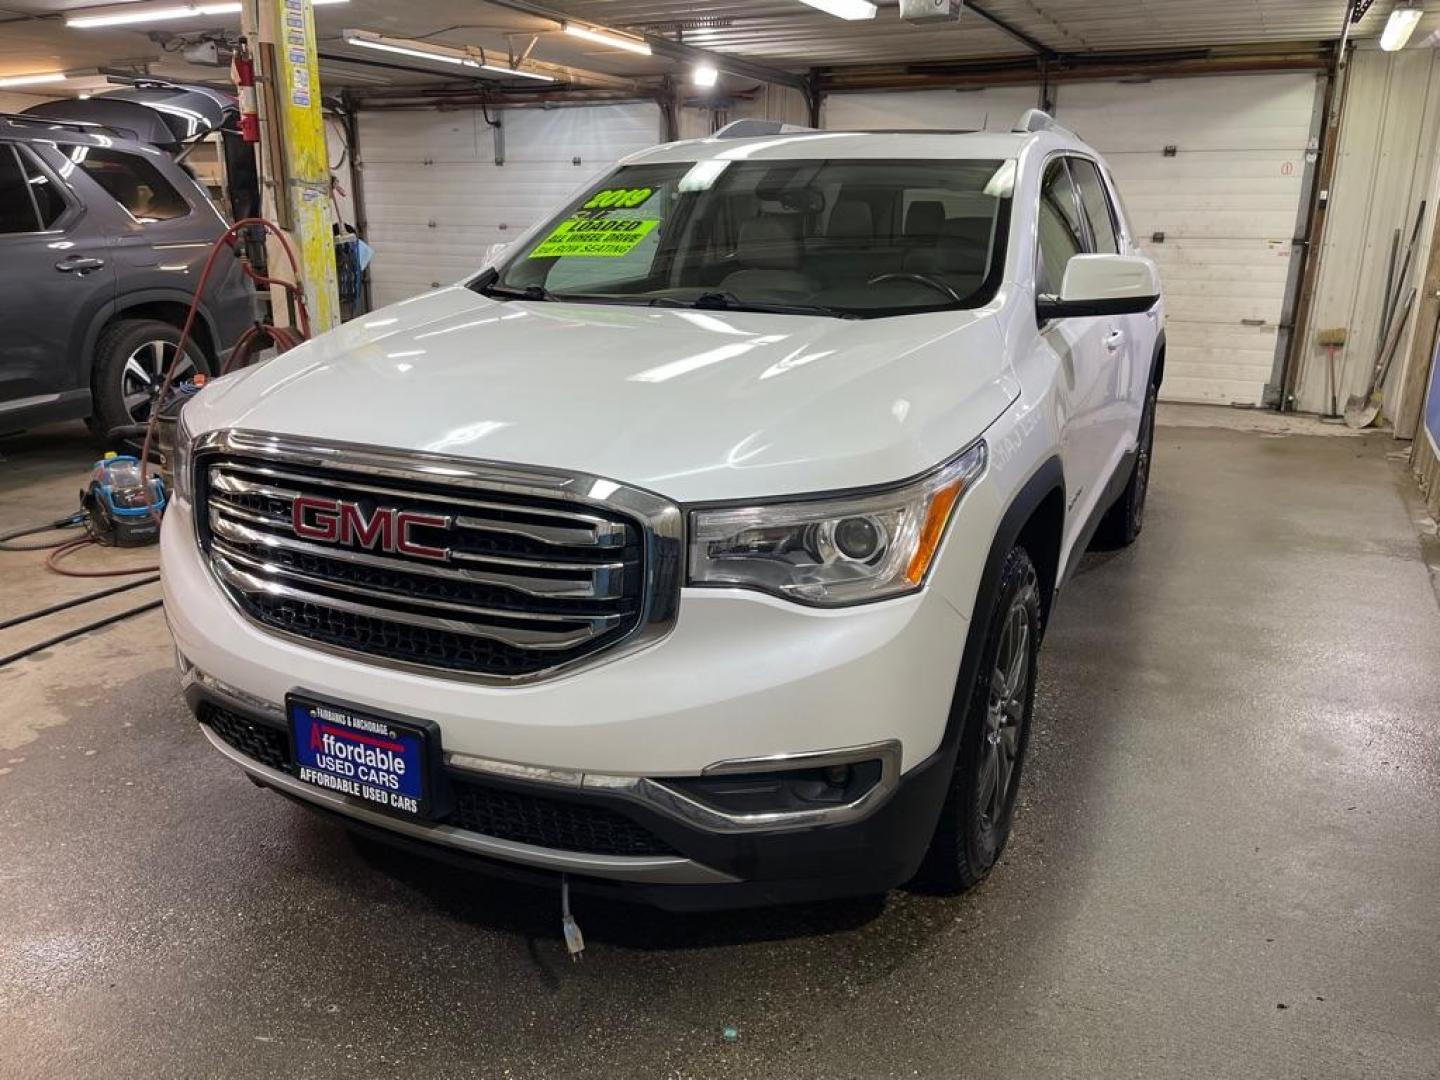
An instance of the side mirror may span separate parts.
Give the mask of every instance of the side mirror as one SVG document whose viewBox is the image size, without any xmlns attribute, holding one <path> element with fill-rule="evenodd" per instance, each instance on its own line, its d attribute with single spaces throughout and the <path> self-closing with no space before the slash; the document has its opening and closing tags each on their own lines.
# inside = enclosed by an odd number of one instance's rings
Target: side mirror
<svg viewBox="0 0 1440 1080">
<path fill-rule="evenodd" d="M 1088 254 L 1071 257 L 1066 267 L 1060 297 L 1042 296 L 1037 300 L 1037 316 L 1041 321 L 1058 318 L 1137 314 L 1146 312 L 1158 301 L 1160 292 L 1159 276 L 1154 263 L 1146 257 L 1114 254 Z"/>
</svg>

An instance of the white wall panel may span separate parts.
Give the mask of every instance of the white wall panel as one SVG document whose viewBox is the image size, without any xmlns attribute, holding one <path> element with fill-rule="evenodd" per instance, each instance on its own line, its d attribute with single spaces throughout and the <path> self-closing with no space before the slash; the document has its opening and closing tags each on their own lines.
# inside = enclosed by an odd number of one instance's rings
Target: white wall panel
<svg viewBox="0 0 1440 1080">
<path fill-rule="evenodd" d="M 1392 54 L 1369 50 L 1357 51 L 1348 68 L 1348 86 L 1326 224 L 1319 252 L 1319 270 L 1312 309 L 1304 334 L 1296 397 L 1299 410 L 1328 411 L 1326 351 L 1314 343 L 1318 329 L 1347 328 L 1349 341 L 1337 358 L 1338 403 L 1342 411 L 1348 395 L 1364 393 L 1375 361 L 1390 244 L 1395 229 L 1402 229 L 1402 246 L 1412 227 L 1421 198 L 1431 202 L 1415 261 L 1423 268 L 1427 254 L 1422 243 L 1430 234 L 1437 195 L 1431 190 L 1440 124 L 1440 58 L 1434 50 L 1413 48 Z M 1417 360 L 1428 363 L 1430 327 L 1434 324 L 1434 305 L 1416 304 L 1422 309 L 1399 346 L 1388 387 L 1398 391 L 1417 322 L 1424 327 Z M 1412 284 L 1422 280 L 1412 272 Z M 1387 415 L 1394 411 L 1387 400 Z"/>
<path fill-rule="evenodd" d="M 834 130 L 862 130 L 896 128 L 924 128 L 1009 131 L 1025 110 L 1038 103 L 1038 86 L 1006 86 L 963 91 L 949 90 L 834 94 L 827 97 L 822 105 L 822 126 Z"/>
<path fill-rule="evenodd" d="M 504 165 L 496 165 L 494 132 L 479 109 L 361 112 L 359 137 L 370 242 L 375 250 L 371 281 L 375 303 L 380 306 L 459 279 L 474 271 L 489 244 L 510 241 L 622 156 L 655 144 L 659 138 L 659 109 L 647 104 L 492 111 L 504 126 Z"/>
</svg>

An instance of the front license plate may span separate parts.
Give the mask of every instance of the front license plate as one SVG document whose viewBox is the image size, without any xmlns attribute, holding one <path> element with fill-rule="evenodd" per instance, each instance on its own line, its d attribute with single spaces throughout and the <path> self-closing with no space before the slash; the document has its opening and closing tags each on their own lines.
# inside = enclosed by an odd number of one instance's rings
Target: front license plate
<svg viewBox="0 0 1440 1080">
<path fill-rule="evenodd" d="M 351 796 L 387 810 L 422 816 L 429 812 L 426 770 L 428 759 L 427 732 L 421 728 L 332 703 L 311 700 L 291 695 L 286 699 L 293 743 L 296 775 L 300 780 L 333 792 Z"/>
</svg>

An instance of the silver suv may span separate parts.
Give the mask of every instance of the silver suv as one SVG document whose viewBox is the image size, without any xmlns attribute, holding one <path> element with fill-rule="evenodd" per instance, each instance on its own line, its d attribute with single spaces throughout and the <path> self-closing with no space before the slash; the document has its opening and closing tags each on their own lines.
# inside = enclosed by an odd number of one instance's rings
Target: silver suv
<svg viewBox="0 0 1440 1080">
<path fill-rule="evenodd" d="M 157 379 L 173 356 L 207 251 L 228 225 L 201 186 L 164 151 L 96 126 L 43 118 L 0 114 L 0 297 L 0 433 L 65 419 L 86 418 L 98 434 L 147 420 Z M 252 318 L 254 293 L 235 258 L 223 255 L 205 290 L 192 342 L 177 373 L 218 372 L 224 355 Z"/>
</svg>

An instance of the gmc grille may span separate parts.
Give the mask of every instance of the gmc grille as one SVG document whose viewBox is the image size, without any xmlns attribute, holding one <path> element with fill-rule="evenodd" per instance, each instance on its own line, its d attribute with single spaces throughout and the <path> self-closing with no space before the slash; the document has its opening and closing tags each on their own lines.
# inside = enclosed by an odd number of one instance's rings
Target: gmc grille
<svg viewBox="0 0 1440 1080">
<path fill-rule="evenodd" d="M 196 514 L 200 540 L 217 581 L 247 617 L 267 628 L 333 649 L 500 682 L 539 678 L 625 643 L 649 640 L 670 625 L 678 586 L 678 511 L 653 496 L 589 477 L 408 455 L 226 432 L 204 438 L 196 454 Z M 633 507 L 578 496 L 593 491 L 619 491 Z"/>
</svg>

